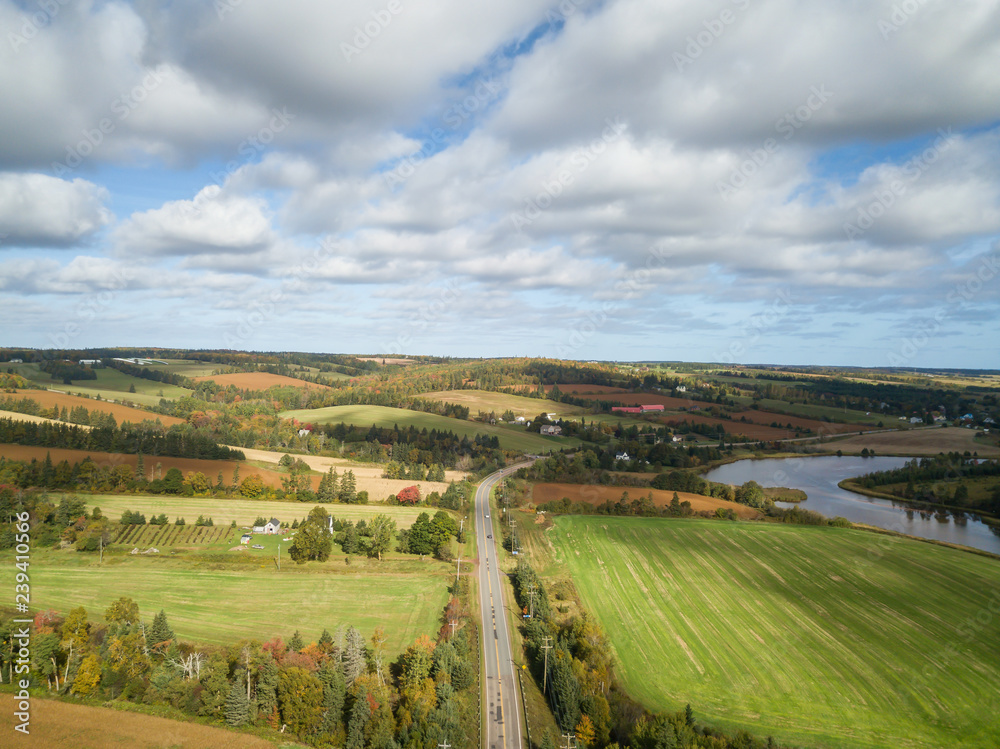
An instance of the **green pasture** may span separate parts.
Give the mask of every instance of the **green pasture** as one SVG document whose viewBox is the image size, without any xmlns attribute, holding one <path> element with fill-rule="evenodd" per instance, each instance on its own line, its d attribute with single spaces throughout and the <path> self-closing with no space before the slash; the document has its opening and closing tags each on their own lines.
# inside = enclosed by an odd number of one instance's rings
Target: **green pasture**
<svg viewBox="0 0 1000 749">
<path fill-rule="evenodd" d="M 533 433 L 525 432 L 522 427 L 484 424 L 405 409 L 365 405 L 349 405 L 322 408 L 293 410 L 282 412 L 280 416 L 287 419 L 294 418 L 301 422 L 324 424 L 342 423 L 365 427 L 373 425 L 389 428 L 396 426 L 403 427 L 414 426 L 421 429 L 448 431 L 472 439 L 477 433 L 497 436 L 503 449 L 530 452 L 545 452 L 566 447 L 574 447 L 580 444 L 579 440 L 554 437 L 546 437 Z"/>
<path fill-rule="evenodd" d="M 54 379 L 47 373 L 40 370 L 37 364 L 31 363 L 17 364 L 13 365 L 17 373 L 45 387 L 74 394 L 78 393 L 93 396 L 97 394 L 117 400 L 128 399 L 140 405 L 157 405 L 161 397 L 171 399 L 188 395 L 191 391 L 185 388 L 127 375 L 109 367 L 95 369 L 97 380 L 76 380 L 70 385 L 65 385 L 61 379 Z M 135 387 L 135 393 L 128 392 L 131 385 Z"/>
<path fill-rule="evenodd" d="M 977 747 L 994 749 L 1000 745 L 1000 561 L 917 541 L 846 529 L 712 521 L 563 516 L 547 535 L 554 546 L 551 572 L 563 567 L 570 573 L 584 605 L 610 634 L 619 673 L 629 693 L 651 710 L 678 710 L 691 703 L 699 720 L 728 729 L 745 728 L 760 736 L 773 735 L 784 746 L 829 747 Z"/>
</svg>

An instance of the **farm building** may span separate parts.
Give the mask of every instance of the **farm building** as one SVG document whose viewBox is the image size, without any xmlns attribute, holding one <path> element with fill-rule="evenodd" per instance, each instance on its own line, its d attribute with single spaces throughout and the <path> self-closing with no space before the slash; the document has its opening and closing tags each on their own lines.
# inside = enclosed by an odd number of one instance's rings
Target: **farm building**
<svg viewBox="0 0 1000 749">
<path fill-rule="evenodd" d="M 542 425 L 539 432 L 543 435 L 558 436 L 562 434 L 562 429 L 560 426 L 550 425 Z"/>
<path fill-rule="evenodd" d="M 100 359 L 81 359 L 78 363 L 82 366 L 89 366 L 98 365 L 102 363 Z"/>
<path fill-rule="evenodd" d="M 268 523 L 263 526 L 263 533 L 268 534 L 277 534 L 280 529 L 280 521 L 276 518 L 272 518 Z"/>
<path fill-rule="evenodd" d="M 306 437 L 312 432 L 308 429 L 302 429 L 298 430 L 298 432 L 299 438 Z"/>
<path fill-rule="evenodd" d="M 642 407 L 638 406 L 635 407 L 617 406 L 612 407 L 612 412 L 618 413 L 633 414 L 642 414 Z"/>
<path fill-rule="evenodd" d="M 627 461 L 632 460 L 627 452 L 621 452 L 616 454 L 616 460 L 622 460 Z"/>
<path fill-rule="evenodd" d="M 661 404 L 647 404 L 641 406 L 641 413 L 660 412 L 664 411 L 664 406 Z"/>
<path fill-rule="evenodd" d="M 241 536 L 241 540 L 240 542 L 241 544 L 245 544 L 249 543 L 252 538 L 253 537 L 249 534 L 245 533 Z"/>
</svg>

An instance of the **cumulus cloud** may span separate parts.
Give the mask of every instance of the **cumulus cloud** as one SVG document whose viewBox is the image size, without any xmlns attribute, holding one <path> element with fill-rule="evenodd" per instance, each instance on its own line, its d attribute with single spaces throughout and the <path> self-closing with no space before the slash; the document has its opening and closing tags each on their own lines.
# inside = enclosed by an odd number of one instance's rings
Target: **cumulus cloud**
<svg viewBox="0 0 1000 749">
<path fill-rule="evenodd" d="M 68 247 L 92 236 L 112 220 L 111 212 L 104 206 L 109 196 L 107 190 L 83 179 L 64 180 L 37 173 L 7 173 L 0 173 L 0 246 Z"/>
</svg>

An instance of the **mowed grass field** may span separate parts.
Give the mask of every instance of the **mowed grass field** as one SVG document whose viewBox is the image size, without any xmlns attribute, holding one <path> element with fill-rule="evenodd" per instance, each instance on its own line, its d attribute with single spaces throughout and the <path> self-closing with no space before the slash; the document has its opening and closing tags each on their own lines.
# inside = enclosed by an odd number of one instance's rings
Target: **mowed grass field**
<svg viewBox="0 0 1000 749">
<path fill-rule="evenodd" d="M 63 614 L 75 607 L 84 606 L 92 620 L 100 620 L 106 607 L 123 595 L 134 599 L 147 622 L 162 608 L 179 639 L 203 644 L 232 644 L 244 638 L 265 640 L 278 635 L 287 639 L 298 629 L 307 642 L 317 640 L 325 627 L 332 633 L 339 626 L 355 626 L 369 640 L 376 626 L 385 626 L 390 654 L 395 656 L 422 634 L 435 635 L 448 594 L 447 587 L 454 575 L 455 565 L 418 557 L 395 555 L 380 562 L 355 555 L 347 565 L 342 554 L 327 561 L 297 565 L 288 558 L 284 545 L 280 573 L 275 566 L 275 552 L 227 552 L 236 560 L 231 564 L 213 557 L 129 554 L 106 552 L 101 565 L 96 554 L 34 549 L 31 560 L 32 610 L 53 609 Z M 12 551 L 0 555 L 5 567 L 14 570 Z"/>
<path fill-rule="evenodd" d="M 556 559 L 570 572 L 585 605 L 611 635 L 614 655 L 627 690 L 650 709 L 675 711 L 690 701 L 697 717 L 707 723 L 774 736 L 784 744 L 812 747 L 1000 747 L 1000 683 L 1000 561 L 907 539 L 882 537 L 856 530 L 698 520 L 659 520 L 563 516 L 549 533 Z"/>
<path fill-rule="evenodd" d="M 190 390 L 182 387 L 128 375 L 110 367 L 98 367 L 95 371 L 97 376 L 97 380 L 77 380 L 71 385 L 65 385 L 61 379 L 54 379 L 47 373 L 40 370 L 37 364 L 26 363 L 18 365 L 13 365 L 16 372 L 27 378 L 44 386 L 71 392 L 84 392 L 90 395 L 100 393 L 106 396 L 113 392 L 130 398 L 136 402 L 144 402 L 148 405 L 158 403 L 160 397 L 171 399 L 190 394 Z M 133 385 L 136 392 L 131 394 L 129 390 Z M 159 369 L 166 369 L 163 365 L 159 365 Z"/>
<path fill-rule="evenodd" d="M 481 411 L 485 413 L 495 412 L 498 418 L 508 409 L 518 416 L 522 416 L 529 420 L 541 413 L 555 413 L 560 417 L 564 416 L 574 418 L 586 412 L 584 408 L 545 399 L 531 398 L 507 393 L 479 390 L 450 390 L 422 394 L 418 397 L 423 399 L 457 404 L 469 407 L 472 417 Z"/>
<path fill-rule="evenodd" d="M 86 499 L 88 508 L 99 507 L 103 514 L 117 521 L 124 510 L 139 511 L 148 518 L 166 513 L 171 524 L 180 516 L 190 525 L 201 515 L 212 518 L 215 525 L 229 525 L 234 519 L 239 527 L 251 525 L 258 516 L 290 523 L 296 519 L 301 521 L 317 504 L 313 503 L 180 496 L 95 494 L 82 496 Z M 321 505 L 336 518 L 356 522 L 361 519 L 368 520 L 378 514 L 385 514 L 395 519 L 398 529 L 409 528 L 422 511 L 433 515 L 438 508 L 392 506 L 379 504 L 357 505 L 331 503 Z"/>
<path fill-rule="evenodd" d="M 448 431 L 471 439 L 478 434 L 497 436 L 503 449 L 530 452 L 543 452 L 580 445 L 580 440 L 552 437 L 543 437 L 538 434 L 525 432 L 522 427 L 503 427 L 446 417 L 440 415 L 397 408 L 365 405 L 350 405 L 311 409 L 291 410 L 280 413 L 281 418 L 294 419 L 304 423 L 325 424 L 336 424 L 342 422 L 349 425 L 368 427 L 374 424 L 380 427 L 403 427 L 414 426 L 421 429 Z"/>
<path fill-rule="evenodd" d="M 573 502 L 585 502 L 592 505 L 598 505 L 608 501 L 617 502 L 625 491 L 629 494 L 630 499 L 636 499 L 652 495 L 654 506 L 665 507 L 669 505 L 675 492 L 630 486 L 609 486 L 559 483 L 536 483 L 532 489 L 532 500 L 536 505 L 544 502 L 557 501 L 567 498 Z M 695 512 L 705 511 L 714 513 L 718 509 L 730 509 L 743 519 L 753 519 L 763 516 L 760 512 L 750 507 L 721 499 L 685 492 L 676 492 L 680 502 L 689 501 Z"/>
<path fill-rule="evenodd" d="M 938 428 L 913 428 L 900 431 L 866 434 L 827 442 L 827 448 L 841 450 L 847 454 L 859 454 L 863 448 L 873 449 L 879 454 L 892 453 L 906 455 L 935 455 L 941 452 L 978 452 L 980 457 L 994 457 L 1000 455 L 1000 450 L 995 446 L 976 440 L 977 430 L 957 427 L 940 427 Z"/>
</svg>

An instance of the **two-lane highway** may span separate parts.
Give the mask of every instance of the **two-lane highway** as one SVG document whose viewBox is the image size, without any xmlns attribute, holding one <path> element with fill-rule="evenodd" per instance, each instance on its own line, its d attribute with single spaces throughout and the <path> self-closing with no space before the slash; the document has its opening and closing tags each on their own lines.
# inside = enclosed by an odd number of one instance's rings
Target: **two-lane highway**
<svg viewBox="0 0 1000 749">
<path fill-rule="evenodd" d="M 490 491 L 499 480 L 522 466 L 518 465 L 493 474 L 483 481 L 476 492 L 475 503 L 477 541 L 480 552 L 479 573 L 484 659 L 485 692 L 483 710 L 486 717 L 485 749 L 522 749 L 519 691 L 512 658 L 507 613 L 505 608 L 489 501 Z"/>
</svg>

